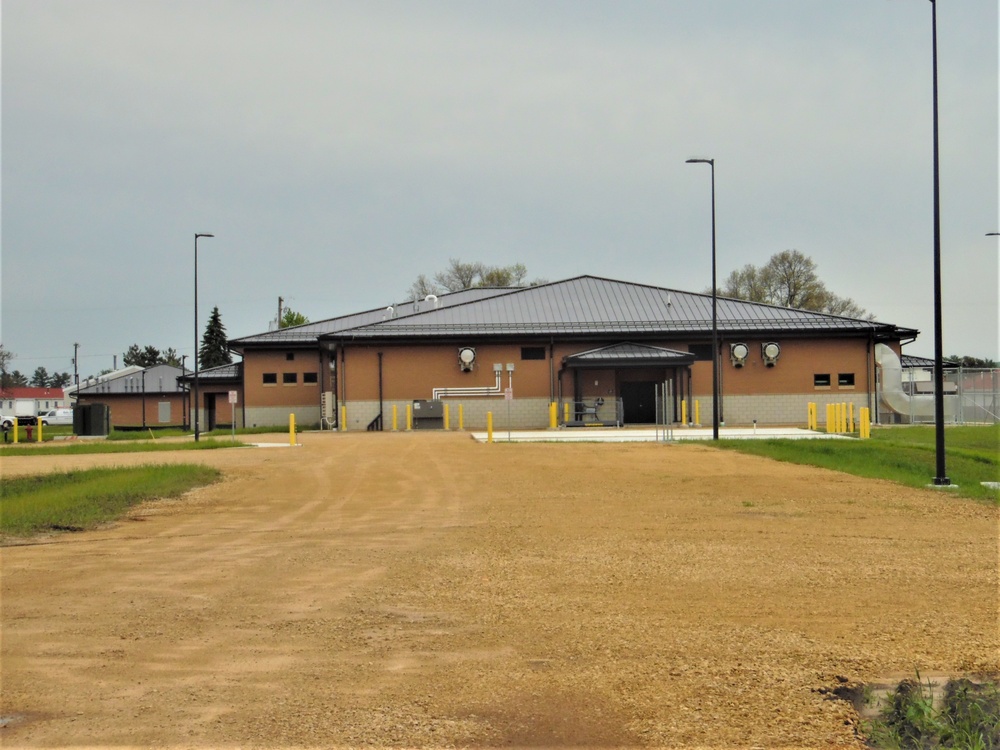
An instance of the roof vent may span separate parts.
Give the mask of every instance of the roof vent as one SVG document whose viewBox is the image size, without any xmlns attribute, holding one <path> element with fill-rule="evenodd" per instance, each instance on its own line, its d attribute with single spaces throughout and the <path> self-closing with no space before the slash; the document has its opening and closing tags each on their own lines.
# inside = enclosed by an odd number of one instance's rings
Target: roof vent
<svg viewBox="0 0 1000 750">
<path fill-rule="evenodd" d="M 382 318 L 382 320 L 390 320 L 395 318 L 395 308 L 391 305 L 385 309 L 385 313 Z"/>
<path fill-rule="evenodd" d="M 425 296 L 424 301 L 431 303 L 433 308 L 436 309 L 439 307 L 439 300 L 437 296 L 433 294 L 429 294 Z"/>
</svg>

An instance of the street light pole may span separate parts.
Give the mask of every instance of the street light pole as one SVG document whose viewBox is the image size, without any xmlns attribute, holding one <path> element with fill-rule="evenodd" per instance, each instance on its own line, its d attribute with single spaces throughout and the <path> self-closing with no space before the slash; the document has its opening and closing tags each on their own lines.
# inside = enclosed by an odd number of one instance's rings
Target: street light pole
<svg viewBox="0 0 1000 750">
<path fill-rule="evenodd" d="M 194 347 L 194 373 L 193 384 L 194 398 L 193 402 L 194 418 L 194 441 L 199 442 L 199 384 L 198 375 L 199 371 L 198 332 L 198 239 L 202 237 L 214 237 L 214 234 L 202 233 L 196 233 L 194 241 Z"/>
<path fill-rule="evenodd" d="M 944 418 L 942 316 L 941 289 L 942 285 L 941 272 L 940 182 L 939 165 L 938 94 L 937 38 L 936 29 L 936 0 L 930 0 L 932 7 L 933 142 L 933 212 L 934 234 L 933 270 L 934 292 L 934 338 L 935 360 L 934 364 L 936 473 L 933 482 L 935 486 L 950 486 L 951 482 L 946 472 Z"/>
<path fill-rule="evenodd" d="M 711 169 L 711 202 L 712 238 L 712 374 L 713 396 L 713 440 L 719 440 L 720 407 L 719 360 L 718 325 L 717 316 L 717 276 L 716 253 L 715 179 L 714 174 L 714 159 L 702 158 L 687 159 L 685 163 L 704 163 L 709 165 Z"/>
</svg>

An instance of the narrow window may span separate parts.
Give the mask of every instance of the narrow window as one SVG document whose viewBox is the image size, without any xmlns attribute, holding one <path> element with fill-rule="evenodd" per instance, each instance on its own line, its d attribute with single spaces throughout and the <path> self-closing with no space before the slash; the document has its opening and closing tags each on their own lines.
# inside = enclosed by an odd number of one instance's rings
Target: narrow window
<svg viewBox="0 0 1000 750">
<path fill-rule="evenodd" d="M 311 384 L 313 385 L 318 384 L 318 373 L 314 372 L 304 372 L 303 375 L 303 384 L 309 385 Z"/>
<path fill-rule="evenodd" d="M 838 376 L 838 386 L 843 387 L 849 387 L 853 388 L 855 385 L 855 373 L 840 373 Z"/>
<path fill-rule="evenodd" d="M 293 385 L 297 384 L 298 380 L 298 374 L 294 372 L 285 372 L 282 376 L 282 381 L 284 385 Z"/>
<path fill-rule="evenodd" d="M 268 373 L 264 372 L 262 378 L 263 385 L 277 385 L 277 373 Z"/>
<path fill-rule="evenodd" d="M 830 387 L 831 383 L 831 378 L 830 374 L 826 373 L 819 374 L 814 374 L 814 387 Z"/>
<path fill-rule="evenodd" d="M 521 360 L 545 360 L 545 347 L 521 347 Z"/>
<path fill-rule="evenodd" d="M 294 352 L 287 352 L 285 356 L 286 356 L 286 361 L 293 361 L 294 359 Z"/>
</svg>

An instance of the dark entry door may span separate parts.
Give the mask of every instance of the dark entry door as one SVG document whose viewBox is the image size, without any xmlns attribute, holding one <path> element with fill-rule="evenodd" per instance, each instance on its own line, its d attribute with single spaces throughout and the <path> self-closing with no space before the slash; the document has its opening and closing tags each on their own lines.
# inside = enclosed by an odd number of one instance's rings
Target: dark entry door
<svg viewBox="0 0 1000 750">
<path fill-rule="evenodd" d="M 656 404 L 655 400 L 656 382 L 624 382 L 619 385 L 623 406 L 623 414 L 624 422 L 630 424 L 645 424 L 654 423 L 656 418 Z"/>
<path fill-rule="evenodd" d="M 207 422 L 206 428 L 209 432 L 216 428 L 216 422 L 217 418 L 216 413 L 216 394 L 205 394 L 206 423 Z"/>
</svg>

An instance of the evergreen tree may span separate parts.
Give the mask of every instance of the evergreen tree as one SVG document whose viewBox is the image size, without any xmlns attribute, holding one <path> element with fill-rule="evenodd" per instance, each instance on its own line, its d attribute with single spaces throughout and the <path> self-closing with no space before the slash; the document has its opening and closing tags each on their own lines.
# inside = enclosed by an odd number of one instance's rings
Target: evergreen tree
<svg viewBox="0 0 1000 750">
<path fill-rule="evenodd" d="M 205 369 L 231 363 L 232 359 L 228 349 L 226 333 L 217 305 L 213 310 L 209 321 L 206 327 L 199 353 L 199 363 L 201 368 Z"/>
<path fill-rule="evenodd" d="M 48 387 L 49 383 L 49 376 L 45 367 L 40 366 L 35 370 L 29 385 L 36 387 Z"/>
<path fill-rule="evenodd" d="M 67 372 L 60 373 L 54 373 L 49 380 L 49 386 L 55 388 L 64 388 L 71 384 L 72 380 L 72 376 Z"/>
<path fill-rule="evenodd" d="M 27 377 L 15 369 L 4 376 L 3 388 L 22 387 L 29 385 Z"/>
</svg>

